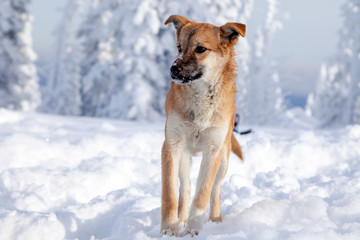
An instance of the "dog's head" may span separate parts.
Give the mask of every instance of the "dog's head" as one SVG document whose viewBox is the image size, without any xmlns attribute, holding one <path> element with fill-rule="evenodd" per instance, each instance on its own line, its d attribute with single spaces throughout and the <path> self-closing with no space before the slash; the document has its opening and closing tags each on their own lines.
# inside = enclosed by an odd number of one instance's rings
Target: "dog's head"
<svg viewBox="0 0 360 240">
<path fill-rule="evenodd" d="M 230 61 L 233 57 L 233 48 L 237 42 L 239 35 L 245 37 L 246 27 L 244 24 L 236 23 L 227 23 L 220 27 L 214 25 L 192 21 L 182 16 L 172 15 L 166 20 L 165 25 L 169 23 L 173 23 L 176 30 L 178 55 L 170 70 L 171 77 L 176 84 L 185 84 L 195 80 L 203 79 L 205 80 L 213 78 L 221 72 L 226 63 Z"/>
</svg>

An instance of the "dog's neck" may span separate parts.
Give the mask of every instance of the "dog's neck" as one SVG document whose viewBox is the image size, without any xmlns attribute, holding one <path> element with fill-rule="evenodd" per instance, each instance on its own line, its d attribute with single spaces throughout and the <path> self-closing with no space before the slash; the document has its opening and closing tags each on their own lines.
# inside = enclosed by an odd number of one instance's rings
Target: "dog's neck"
<svg viewBox="0 0 360 240">
<path fill-rule="evenodd" d="M 206 81 L 203 79 L 199 79 L 198 81 L 194 81 L 189 84 L 185 85 L 187 95 L 192 99 L 196 101 L 204 99 L 208 99 L 213 98 L 214 95 L 220 90 L 219 87 L 222 83 L 222 80 L 220 79 L 216 81 Z"/>
<path fill-rule="evenodd" d="M 230 105 L 228 102 L 224 102 L 224 100 L 231 99 L 235 100 L 235 81 L 236 73 L 234 67 L 237 65 L 231 64 L 231 66 L 226 66 L 216 73 L 212 75 L 206 74 L 200 79 L 185 85 L 182 85 L 185 95 L 186 102 L 185 100 L 183 107 L 184 112 L 186 112 L 190 122 L 198 123 L 198 125 L 206 125 L 208 121 L 213 121 L 212 118 L 221 118 L 221 112 Z M 210 78 L 203 79 L 208 76 Z M 222 96 L 228 96 L 225 98 Z"/>
</svg>

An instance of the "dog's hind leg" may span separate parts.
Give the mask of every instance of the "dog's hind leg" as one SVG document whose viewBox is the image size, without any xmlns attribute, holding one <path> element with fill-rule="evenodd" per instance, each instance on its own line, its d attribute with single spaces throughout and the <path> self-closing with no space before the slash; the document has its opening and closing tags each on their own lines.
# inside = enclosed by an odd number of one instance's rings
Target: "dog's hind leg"
<svg viewBox="0 0 360 240">
<path fill-rule="evenodd" d="M 224 145 L 222 157 L 220 166 L 215 179 L 214 182 L 211 193 L 210 200 L 210 211 L 209 220 L 213 222 L 221 222 L 222 218 L 221 219 L 220 201 L 221 189 L 221 185 L 223 178 L 224 178 L 228 168 L 228 162 L 230 150 L 230 146 L 228 145 Z"/>
<path fill-rule="evenodd" d="M 180 161 L 179 172 L 180 187 L 179 192 L 179 202 L 178 211 L 179 223 L 185 227 L 186 223 L 188 216 L 188 211 L 191 194 L 190 170 L 191 166 L 191 156 L 184 153 L 184 154 Z"/>
</svg>

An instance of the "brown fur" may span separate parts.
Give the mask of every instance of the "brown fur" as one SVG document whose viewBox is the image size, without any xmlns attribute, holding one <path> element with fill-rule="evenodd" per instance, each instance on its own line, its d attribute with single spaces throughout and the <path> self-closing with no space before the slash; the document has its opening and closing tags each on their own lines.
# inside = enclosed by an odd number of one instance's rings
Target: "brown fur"
<svg viewBox="0 0 360 240">
<path fill-rule="evenodd" d="M 245 25 L 237 23 L 228 23 L 220 27 L 209 24 L 191 21 L 184 17 L 174 15 L 169 17 L 165 24 L 173 23 L 176 29 L 177 42 L 180 56 L 174 62 L 175 70 L 172 83 L 166 99 L 166 109 L 167 117 L 165 129 L 165 139 L 162 151 L 162 216 L 161 229 L 163 234 L 172 235 L 178 235 L 178 223 L 187 224 L 187 232 L 196 235 L 201 227 L 201 218 L 210 200 L 210 220 L 216 222 L 221 221 L 220 208 L 220 184 L 226 173 L 230 149 L 242 159 L 242 152 L 240 147 L 232 133 L 233 129 L 236 108 L 235 103 L 235 88 L 236 68 L 234 48 L 239 35 L 245 36 Z M 190 156 L 198 153 L 203 151 L 203 159 L 201 164 L 196 193 L 192 203 L 188 220 L 189 186 L 190 182 L 189 178 Z M 178 207 L 176 192 L 178 175 L 180 179 L 180 190 Z M 206 48 L 204 52 L 200 52 L 202 47 Z"/>
</svg>

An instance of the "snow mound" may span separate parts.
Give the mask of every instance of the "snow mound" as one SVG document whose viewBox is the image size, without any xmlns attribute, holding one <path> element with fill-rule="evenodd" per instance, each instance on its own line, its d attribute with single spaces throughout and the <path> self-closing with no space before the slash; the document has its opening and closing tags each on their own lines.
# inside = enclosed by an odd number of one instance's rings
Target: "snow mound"
<svg viewBox="0 0 360 240">
<path fill-rule="evenodd" d="M 74 118 L 14 112 L 0 108 L 0 239 L 158 239 L 160 224 L 161 167 L 160 160 L 164 122 L 150 124 L 102 119 Z M 246 162 L 242 163 L 232 154 L 229 169 L 222 188 L 222 210 L 223 222 L 219 224 L 207 222 L 197 239 L 327 239 L 360 239 L 360 126 L 355 125 L 335 130 L 317 130 L 302 127 L 272 128 L 255 128 L 251 134 L 243 136 L 235 135 L 243 148 Z M 191 175 L 193 186 L 193 191 L 201 159 L 195 158 Z M 192 239 L 187 235 L 183 239 Z"/>
</svg>

